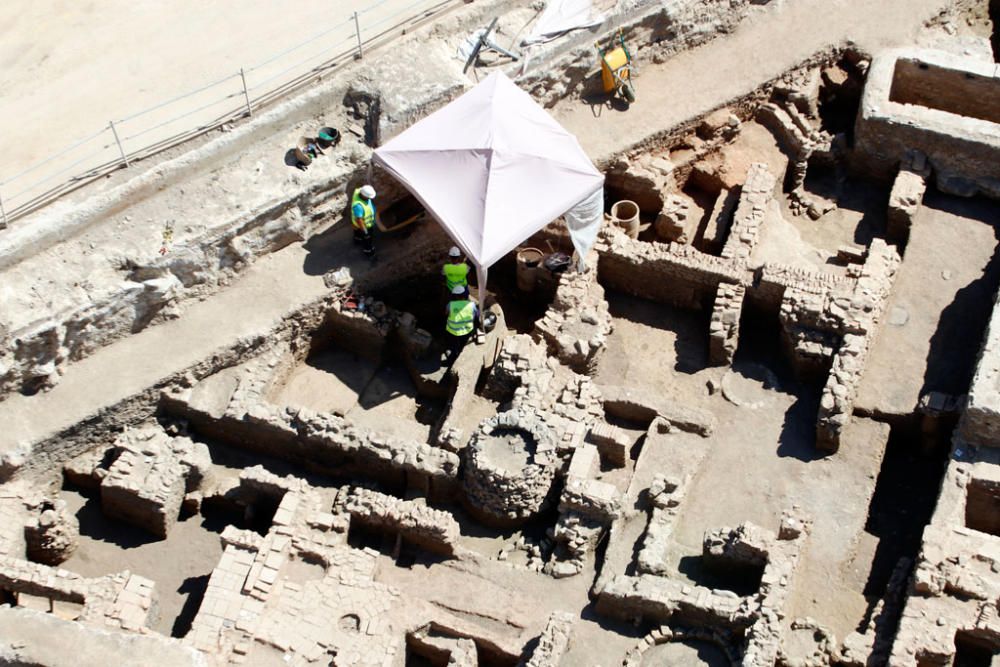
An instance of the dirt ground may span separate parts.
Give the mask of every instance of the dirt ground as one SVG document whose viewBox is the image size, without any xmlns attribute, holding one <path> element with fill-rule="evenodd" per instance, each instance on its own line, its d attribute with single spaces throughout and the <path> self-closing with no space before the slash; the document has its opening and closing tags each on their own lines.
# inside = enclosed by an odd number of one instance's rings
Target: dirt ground
<svg viewBox="0 0 1000 667">
<path fill-rule="evenodd" d="M 621 295 L 608 295 L 615 324 L 596 381 L 615 379 L 643 393 L 667 396 L 684 406 L 707 408 L 718 418 L 717 429 L 708 440 L 687 433 L 674 436 L 690 441 L 691 448 L 709 448 L 686 499 L 671 555 L 679 574 L 697 583 L 726 587 L 726 582 L 706 582 L 696 567 L 705 531 L 749 521 L 775 531 L 782 511 L 797 505 L 814 520 L 812 539 L 800 574 L 805 580 L 796 591 L 824 591 L 823 595 L 809 593 L 794 601 L 789 617 L 811 616 L 845 637 L 862 619 L 868 603 L 863 593 L 877 539 L 863 534 L 889 428 L 866 422 L 854 423 L 841 452 L 835 457 L 821 458 L 814 449 L 814 428 L 819 386 L 802 386 L 789 377 L 773 345 L 777 339 L 764 328 L 758 335 L 744 334 L 733 378 L 724 380 L 744 405 L 736 406 L 718 394 L 710 396 L 706 387 L 709 379 L 720 380 L 722 370 L 707 368 L 707 322 L 700 315 Z M 762 378 L 778 379 L 777 390 L 765 389 Z M 670 470 L 671 460 L 662 460 L 652 468 Z"/>
<path fill-rule="evenodd" d="M 218 533 L 213 530 L 214 523 L 202 516 L 196 515 L 176 523 L 168 540 L 159 540 L 140 529 L 106 517 L 101 512 L 99 494 L 87 497 L 74 490 L 64 490 L 60 495 L 79 520 L 81 537 L 78 549 L 63 567 L 86 577 L 96 577 L 128 570 L 154 581 L 159 602 L 160 618 L 151 628 L 167 636 L 182 636 L 196 613 L 209 576 L 218 563 L 222 550 Z"/>
<path fill-rule="evenodd" d="M 914 221 L 901 266 L 887 309 L 888 320 L 873 348 L 860 390 L 857 409 L 872 413 L 893 416 L 909 415 L 915 408 L 921 396 L 930 390 L 959 395 L 969 386 L 982 334 L 991 312 L 993 297 L 1000 282 L 1000 259 L 997 253 L 996 204 L 983 200 L 969 200 L 930 192 Z"/>
<path fill-rule="evenodd" d="M 71 2 L 40 3 L 29 0 L 11 0 L 0 5 L 0 118 L 9 119 L 0 142 L 0 181 L 115 121 L 260 63 L 338 24 L 374 4 L 363 0 L 340 0 L 334 4 L 318 0 L 303 0 L 290 6 L 265 0 L 227 1 L 207 4 L 193 0 L 179 0 L 167 3 L 108 0 L 87 3 Z M 353 25 L 251 74 L 246 83 L 251 87 L 291 65 L 353 36 Z M 230 93 L 242 91 L 238 75 L 223 86 L 152 116 L 122 130 L 128 135 Z M 410 3 L 393 0 L 381 5 L 366 16 L 373 23 L 384 20 Z M 219 114 L 215 107 L 184 120 L 191 128 Z M 179 131 L 179 126 L 169 126 L 164 137 Z M 142 138 L 143 143 L 158 136 L 153 132 Z M 323 62 L 322 55 L 310 64 Z"/>
</svg>

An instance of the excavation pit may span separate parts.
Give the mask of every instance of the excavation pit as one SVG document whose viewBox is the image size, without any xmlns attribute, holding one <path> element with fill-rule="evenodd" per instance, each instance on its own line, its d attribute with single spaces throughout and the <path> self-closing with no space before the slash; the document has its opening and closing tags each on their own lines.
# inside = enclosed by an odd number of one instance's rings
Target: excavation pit
<svg viewBox="0 0 1000 667">
<path fill-rule="evenodd" d="M 318 91 L 300 125 L 345 127 L 337 152 L 275 182 L 263 166 L 252 183 L 202 164 L 222 185 L 186 190 L 193 198 L 208 192 L 240 231 L 177 224 L 177 243 L 150 261 L 128 254 L 114 280 L 129 280 L 119 303 L 82 284 L 92 310 L 34 332 L 10 331 L 20 356 L 0 361 L 38 394 L 7 398 L 30 420 L 61 425 L 43 439 L 15 418 L 4 421 L 18 447 L 0 452 L 0 596 L 38 611 L 32 636 L 126 636 L 141 656 L 173 648 L 227 663 L 565 665 L 920 664 L 926 659 L 983 665 L 996 652 L 979 627 L 991 627 L 996 526 L 997 356 L 995 202 L 959 198 L 939 159 L 890 145 L 888 172 L 873 180 L 866 171 L 883 157 L 864 139 L 871 108 L 859 103 L 869 53 L 798 49 L 811 34 L 782 3 L 694 3 L 683 0 L 622 28 L 636 52 L 640 100 L 626 112 L 580 107 L 577 88 L 594 63 L 584 31 L 540 46 L 518 84 L 545 103 L 606 173 L 605 207 L 635 202 L 628 230 L 604 223 L 583 270 L 519 272 L 518 251 L 573 253 L 564 220 L 536 232 L 490 268 L 486 304 L 497 316 L 497 328 L 443 364 L 445 294 L 440 269 L 453 242 L 387 172 L 366 170 L 368 148 L 348 129 L 353 121 L 384 141 L 467 86 L 451 78 L 455 64 L 421 45 L 397 52 L 390 66 L 365 49 L 370 75 L 333 96 L 339 114 L 346 98 L 354 121 L 314 116 L 330 96 Z M 676 85 L 691 71 L 732 73 L 733 44 L 774 43 L 782 34 L 804 65 L 713 97 L 713 86 Z M 910 71 L 905 57 L 895 59 L 885 107 L 987 123 L 978 100 L 916 99 L 923 71 Z M 385 226 L 373 264 L 352 244 L 344 194 L 371 179 Z M 75 553 L 56 567 L 25 559 L 24 527 L 45 553 L 55 553 L 74 525 L 57 512 L 65 500 L 82 529 Z M 167 193 L 119 229 L 125 234 L 184 206 Z M 501 14 L 499 35 L 509 37 L 536 12 L 525 6 Z M 123 349 L 143 349 L 143 362 L 122 363 L 97 379 L 94 370 Z M 924 9 L 889 0 L 863 10 L 907 17 Z M 389 90 L 417 59 L 426 65 L 402 97 Z M 153 496 L 140 513 L 113 520 L 114 505 Z M 464 35 L 483 17 L 472 5 L 454 9 Z M 840 43 L 845 10 L 817 8 Z M 30 614 L 2 607 L 0 633 Z M 669 56 L 703 39 L 702 51 L 687 62 Z M 76 298 L 53 288 L 53 313 Z M 58 493 L 50 477 L 64 466 L 68 488 Z M 84 399 L 113 391 L 116 399 L 96 407 Z M 102 506 L 98 499 L 112 484 L 122 495 Z M 742 60 L 740 73 L 760 71 L 757 60 Z M 228 151 L 245 149 L 238 127 Z M 881 81 L 877 56 L 867 85 Z M 943 78 L 939 93 L 966 83 Z M 94 242 L 94 264 L 109 263 Z M 202 254 L 226 268 L 201 266 Z M 292 141 L 308 129 L 287 127 Z"/>
</svg>

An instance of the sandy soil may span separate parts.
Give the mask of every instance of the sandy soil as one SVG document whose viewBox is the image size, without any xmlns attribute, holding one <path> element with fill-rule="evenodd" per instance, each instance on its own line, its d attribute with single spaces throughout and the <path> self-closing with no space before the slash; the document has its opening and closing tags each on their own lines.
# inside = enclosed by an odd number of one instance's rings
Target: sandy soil
<svg viewBox="0 0 1000 667">
<path fill-rule="evenodd" d="M 376 4 L 362 0 L 339 0 L 336 4 L 319 0 L 302 0 L 293 6 L 267 0 L 225 0 L 213 3 L 179 0 L 168 2 L 117 0 L 86 2 L 11 0 L 0 4 L 0 117 L 6 120 L 0 143 L 0 181 L 115 121 L 261 63 L 275 55 L 349 19 L 354 11 Z M 299 61 L 317 55 L 305 67 L 317 64 L 350 44 L 355 28 L 347 24 L 325 37 L 249 74 L 247 84 L 252 88 Z M 121 127 L 124 137 L 232 93 L 243 94 L 240 79 L 236 75 L 224 85 Z M 136 143 L 149 143 L 214 118 L 233 104 L 231 100 L 140 138 Z M 413 2 L 389 0 L 367 14 L 367 26 L 385 20 L 376 31 L 393 25 L 388 18 Z M 412 13 L 435 2 L 430 0 L 408 10 Z M 21 190 L 22 181 L 8 189 Z"/>
<path fill-rule="evenodd" d="M 391 364 L 379 367 L 339 348 L 332 348 L 309 357 L 294 368 L 284 384 L 274 390 L 268 399 L 275 404 L 301 406 L 320 412 L 332 412 L 349 418 L 354 424 L 396 437 L 429 443 L 432 428 L 441 412 L 442 405 L 419 397 L 407 370 L 402 364 Z"/>
<path fill-rule="evenodd" d="M 333 348 L 311 356 L 296 366 L 285 383 L 268 397 L 274 404 L 304 407 L 319 412 L 331 412 L 345 416 L 357 402 L 360 394 L 376 373 L 375 365 L 360 359 L 355 355 L 337 348 Z"/>
</svg>

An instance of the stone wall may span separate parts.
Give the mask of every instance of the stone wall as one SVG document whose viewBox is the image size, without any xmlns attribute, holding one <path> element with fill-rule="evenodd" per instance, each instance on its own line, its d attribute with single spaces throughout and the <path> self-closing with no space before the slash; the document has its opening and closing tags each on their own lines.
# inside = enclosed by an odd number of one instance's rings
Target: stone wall
<svg viewBox="0 0 1000 667">
<path fill-rule="evenodd" d="M 1000 578 L 996 575 L 1000 566 L 996 519 L 1000 511 L 1000 467 L 992 454 L 982 457 L 964 454 L 968 446 L 957 437 L 931 523 L 924 529 L 923 539 L 892 650 L 890 664 L 909 665 L 954 665 L 957 651 L 967 648 L 963 643 L 996 655 L 1000 650 L 1000 616 L 995 602 L 1000 594 Z M 993 486 L 992 499 L 983 507 L 974 508 L 973 488 L 982 481 Z M 977 518 L 987 524 L 978 523 L 973 509 L 983 513 Z"/>
<path fill-rule="evenodd" d="M 561 664 L 563 656 L 568 649 L 575 618 L 573 614 L 562 612 L 553 612 L 550 616 L 534 650 L 528 660 L 520 662 L 520 667 L 557 667 Z"/>
<path fill-rule="evenodd" d="M 917 151 L 911 151 L 902 163 L 891 190 L 888 209 L 887 237 L 893 241 L 905 243 L 909 236 L 910 227 L 922 203 L 930 174 L 930 169 L 925 156 Z"/>
<path fill-rule="evenodd" d="M 214 416 L 192 399 L 192 392 L 190 388 L 176 390 L 164 396 L 163 405 L 169 413 L 189 419 L 199 432 L 241 448 L 296 463 L 310 470 L 336 475 L 360 474 L 395 488 L 411 488 L 429 492 L 435 497 L 449 497 L 456 489 L 459 461 L 456 454 L 422 443 L 384 436 L 355 426 L 342 417 L 328 413 L 320 414 L 304 409 L 281 407 L 262 401 L 247 405 L 235 400 L 221 416 Z"/>
<path fill-rule="evenodd" d="M 466 502 L 475 515 L 488 523 L 501 526 L 522 523 L 545 507 L 552 489 L 555 474 L 560 465 L 556 452 L 556 437 L 537 414 L 521 410 L 498 414 L 482 423 L 463 452 L 465 465 L 463 479 Z M 514 465 L 508 464 L 505 453 L 508 448 L 514 448 Z M 497 439 L 510 440 L 510 444 Z"/>
<path fill-rule="evenodd" d="M 403 500 L 375 491 L 354 486 L 337 500 L 337 505 L 351 515 L 352 520 L 369 527 L 398 533 L 407 541 L 434 552 L 446 554 L 454 554 L 460 534 L 459 524 L 450 513 L 428 507 L 425 503 Z"/>
<path fill-rule="evenodd" d="M 915 149 L 925 154 L 934 172 L 938 188 L 945 192 L 969 196 L 978 193 L 1000 198 L 1000 120 L 986 102 L 1000 92 L 1000 81 L 992 64 L 933 50 L 910 49 L 886 51 L 877 55 L 871 65 L 856 126 L 856 150 L 866 171 L 889 180 L 908 151 Z"/>
<path fill-rule="evenodd" d="M 777 535 L 756 527 L 745 527 L 735 530 L 723 529 L 706 537 L 706 555 L 751 562 L 763 566 L 760 589 L 756 594 L 742 597 L 730 591 L 696 586 L 672 577 L 643 572 L 635 576 L 617 575 L 603 582 L 598 591 L 597 608 L 600 613 L 636 623 L 650 622 L 746 633 L 746 644 L 742 664 L 748 667 L 769 667 L 776 663 L 784 634 L 784 618 L 794 579 L 809 532 L 809 523 L 792 511 L 785 511 Z M 668 504 L 670 495 L 665 486 L 662 492 Z"/>
<path fill-rule="evenodd" d="M 732 364 L 738 346 L 740 322 L 744 297 L 746 292 L 745 287 L 741 284 L 721 283 L 718 289 L 712 311 L 709 332 L 709 360 L 711 364 L 727 366 Z"/>
<path fill-rule="evenodd" d="M 154 621 L 158 611 L 153 582 L 137 575 L 126 572 L 99 578 L 89 579 L 68 571 L 11 557 L 0 557 L 0 588 L 15 594 L 19 605 L 83 623 L 138 632 L 146 628 Z"/>
<path fill-rule="evenodd" d="M 822 394 L 817 422 L 817 448 L 826 451 L 836 451 L 839 446 L 841 433 L 850 419 L 869 351 L 878 333 L 882 318 L 901 259 L 895 248 L 878 239 L 874 239 L 869 249 L 869 255 L 864 265 L 858 267 L 857 283 L 851 293 L 836 295 L 830 307 L 831 314 L 837 319 L 844 334 Z"/>
<path fill-rule="evenodd" d="M 720 255 L 724 258 L 748 261 L 751 256 L 759 238 L 767 207 L 773 199 L 776 182 L 775 176 L 769 172 L 765 164 L 755 163 L 750 166 L 745 183 L 742 187 L 730 233 Z"/>
<path fill-rule="evenodd" d="M 596 246 L 600 254 L 599 271 L 601 283 L 616 290 L 654 301 L 691 309 L 700 309 L 710 307 L 720 283 L 742 283 L 749 277 L 744 263 L 703 253 L 688 245 L 653 243 L 630 239 L 622 231 L 606 225 Z"/>
<path fill-rule="evenodd" d="M 186 494 L 197 492 L 211 476 L 211 460 L 206 446 L 184 437 L 172 438 L 156 425 L 146 428 L 128 431 L 117 439 L 113 449 L 119 454 L 100 483 L 101 507 L 107 516 L 122 520 L 144 529 L 161 538 L 166 538 L 177 520 Z"/>
<path fill-rule="evenodd" d="M 596 257 L 584 273 L 571 269 L 561 275 L 553 302 L 543 317 L 535 323 L 535 334 L 543 338 L 548 345 L 549 353 L 578 373 L 592 376 L 596 371 L 597 365 L 613 326 L 603 288 L 597 280 Z"/>
<path fill-rule="evenodd" d="M 995 297 L 993 310 L 980 352 L 967 400 L 966 407 L 960 422 L 960 431 L 963 438 L 975 446 L 1000 447 L 1000 304 L 999 297 Z"/>
</svg>

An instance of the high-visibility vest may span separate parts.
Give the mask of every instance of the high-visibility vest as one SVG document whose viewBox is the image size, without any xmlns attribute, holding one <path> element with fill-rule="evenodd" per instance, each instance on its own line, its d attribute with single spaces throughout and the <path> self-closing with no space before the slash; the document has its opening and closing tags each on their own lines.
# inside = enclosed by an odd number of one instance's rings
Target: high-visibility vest
<svg viewBox="0 0 1000 667">
<path fill-rule="evenodd" d="M 449 310 L 446 327 L 447 332 L 455 336 L 464 336 L 472 333 L 474 329 L 474 321 L 476 306 L 472 301 L 466 300 L 457 300 L 449 302 L 448 306 Z"/>
<path fill-rule="evenodd" d="M 362 197 L 360 193 L 360 187 L 354 191 L 351 202 L 352 225 L 359 230 L 368 230 L 372 228 L 375 222 L 375 208 L 372 201 Z M 354 205 L 361 204 L 364 211 L 363 217 L 359 218 L 355 217 L 354 212 Z"/>
<path fill-rule="evenodd" d="M 446 287 L 449 292 L 456 286 L 468 287 L 468 278 L 469 266 L 464 262 L 461 263 L 448 263 L 443 266 L 443 271 L 446 281 Z"/>
</svg>

